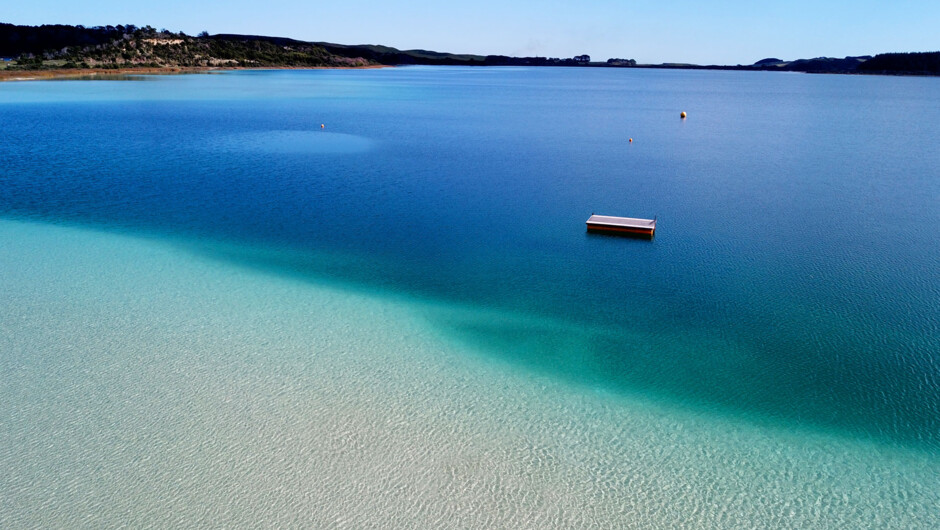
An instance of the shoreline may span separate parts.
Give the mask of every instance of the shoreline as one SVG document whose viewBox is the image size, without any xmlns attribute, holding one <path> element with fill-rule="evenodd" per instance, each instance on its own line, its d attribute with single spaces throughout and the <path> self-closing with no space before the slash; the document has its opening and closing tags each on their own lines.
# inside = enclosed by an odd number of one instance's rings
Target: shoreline
<svg viewBox="0 0 940 530">
<path fill-rule="evenodd" d="M 233 66 L 171 67 L 88 68 L 77 68 L 73 69 L 55 68 L 36 70 L 16 70 L 0 69 L 0 82 L 93 78 L 99 76 L 152 75 L 174 75 L 206 73 L 216 71 L 243 70 L 346 70 L 394 68 L 399 65 L 374 64 L 363 66 L 275 66 L 253 67 Z M 805 74 L 855 75 L 903 76 L 908 77 L 933 77 L 937 74 L 914 72 L 840 72 L 755 69 L 737 66 L 661 65 L 650 65 L 644 64 L 630 67 L 611 67 L 604 65 L 590 65 L 581 67 L 595 68 L 676 70 L 711 70 L 790 73 Z M 479 65 L 480 68 L 507 66 L 513 65 Z M 532 66 L 538 68 L 552 66 Z"/>
<path fill-rule="evenodd" d="M 0 452 L 0 468 L 10 471 L 0 493 L 19 500 L 0 514 L 0 527 L 146 526 L 193 527 L 215 517 L 229 527 L 258 527 L 272 522 L 299 527 L 355 526 L 433 527 L 458 518 L 463 526 L 504 528 L 671 527 L 684 520 L 690 528 L 773 526 L 785 517 L 799 527 L 860 527 L 877 517 L 887 527 L 932 526 L 937 459 L 823 434 L 782 433 L 730 419 L 682 411 L 643 396 L 623 397 L 589 390 L 493 360 L 437 331 L 428 315 L 486 320 L 503 316 L 455 306 L 396 300 L 242 268 L 180 247 L 173 240 L 0 219 L 5 248 L 0 286 L 16 304 L 5 305 L 3 314 L 13 325 L 4 345 L 15 354 L 0 414 L 8 441 Z M 108 323 L 89 331 L 88 321 Z"/>
<path fill-rule="evenodd" d="M 0 82 L 11 81 L 27 81 L 82 78 L 100 76 L 144 75 L 174 75 L 207 73 L 214 71 L 245 70 L 342 70 L 392 68 L 388 65 L 368 65 L 366 66 L 330 66 L 308 67 L 286 66 L 254 67 L 215 66 L 209 67 L 141 67 L 119 68 L 84 68 L 66 69 L 62 68 L 34 70 L 0 70 Z"/>
</svg>

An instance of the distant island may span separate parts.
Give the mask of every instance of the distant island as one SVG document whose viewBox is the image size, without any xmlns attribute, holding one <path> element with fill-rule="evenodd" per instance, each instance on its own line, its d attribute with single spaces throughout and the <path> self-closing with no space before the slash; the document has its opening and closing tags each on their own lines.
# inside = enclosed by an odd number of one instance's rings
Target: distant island
<svg viewBox="0 0 940 530">
<path fill-rule="evenodd" d="M 350 68 L 409 65 L 533 66 L 628 68 L 699 69 L 854 74 L 921 75 L 940 75 L 940 52 L 890 53 L 839 58 L 824 57 L 786 61 L 774 58 L 763 59 L 751 65 L 700 65 L 679 63 L 639 64 L 633 59 L 611 58 L 601 62 L 592 61 L 589 55 L 579 55 L 568 58 L 524 57 L 443 53 L 425 50 L 404 50 L 378 45 L 345 45 L 322 42 L 307 42 L 287 38 L 246 35 L 201 33 L 195 36 L 133 25 L 101 26 L 90 27 L 65 25 L 24 26 L 0 23 L 0 78 L 23 77 L 42 77 L 44 72 L 54 73 L 66 70 L 75 75 L 94 70 L 134 70 L 158 73 L 162 71 L 183 71 L 216 68 Z"/>
</svg>

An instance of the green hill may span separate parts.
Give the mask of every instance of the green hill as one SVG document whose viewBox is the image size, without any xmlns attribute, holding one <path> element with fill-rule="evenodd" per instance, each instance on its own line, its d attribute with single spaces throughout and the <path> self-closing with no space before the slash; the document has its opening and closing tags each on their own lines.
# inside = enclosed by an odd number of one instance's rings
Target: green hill
<svg viewBox="0 0 940 530">
<path fill-rule="evenodd" d="M 83 67 L 96 68 L 227 67 L 351 67 L 377 65 L 458 65 L 481 66 L 510 65 L 533 66 L 595 66 L 620 67 L 636 65 L 632 59 L 617 59 L 602 63 L 591 63 L 588 55 L 571 58 L 515 57 L 496 55 L 453 54 L 420 49 L 403 50 L 381 45 L 346 45 L 322 42 L 306 42 L 288 38 L 250 35 L 225 34 L 193 36 L 131 25 L 86 27 L 58 25 L 28 26 L 0 24 L 0 57 L 17 58 L 16 64 L 11 68 L 30 69 Z"/>
<path fill-rule="evenodd" d="M 693 69 L 788 71 L 816 73 L 840 73 L 926 75 L 940 75 L 940 52 L 897 53 L 839 58 L 822 57 L 789 61 L 772 58 L 764 59 L 751 65 L 700 65 L 675 63 L 637 65 L 634 59 L 610 59 L 605 62 L 592 62 L 588 54 L 567 58 L 525 57 L 444 53 L 420 49 L 403 50 L 381 45 L 346 45 L 322 42 L 308 42 L 280 37 L 228 34 L 210 35 L 204 32 L 195 37 L 184 34 L 131 25 L 85 27 L 62 25 L 22 26 L 0 23 L 0 58 L 17 60 L 0 62 L 0 68 L 15 69 L 95 68 L 272 67 L 358 67 L 376 65 L 393 65 L 542 66 Z"/>
<path fill-rule="evenodd" d="M 230 36 L 211 36 L 204 33 L 195 37 L 184 34 L 157 30 L 148 26 L 139 28 L 132 25 L 85 28 L 81 26 L 17 26 L 0 23 L 0 57 L 16 58 L 16 65 L 9 68 L 31 69 L 68 67 L 109 68 L 158 67 L 352 67 L 379 64 L 363 57 L 347 55 L 336 55 L 313 43 L 277 38 Z"/>
</svg>

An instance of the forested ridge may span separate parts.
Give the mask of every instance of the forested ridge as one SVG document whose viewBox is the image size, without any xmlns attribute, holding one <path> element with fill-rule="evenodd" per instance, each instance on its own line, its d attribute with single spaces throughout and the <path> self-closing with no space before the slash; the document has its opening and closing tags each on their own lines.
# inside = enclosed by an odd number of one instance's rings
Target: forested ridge
<svg viewBox="0 0 940 530">
<path fill-rule="evenodd" d="M 23 26 L 0 23 L 0 57 L 5 59 L 0 65 L 8 70 L 75 69 L 250 67 L 353 67 L 418 64 L 431 65 L 504 66 L 566 66 L 583 67 L 707 69 L 779 71 L 819 73 L 940 75 L 940 52 L 888 53 L 840 58 L 821 57 L 788 61 L 767 58 L 750 65 L 700 65 L 677 63 L 639 64 L 633 59 L 613 58 L 594 63 L 588 55 L 576 55 L 570 58 L 528 57 L 444 53 L 426 50 L 403 50 L 381 45 L 346 45 L 322 42 L 308 42 L 288 38 L 247 35 L 201 33 L 196 36 L 145 26 L 126 25 L 89 27 L 64 25 Z"/>
</svg>

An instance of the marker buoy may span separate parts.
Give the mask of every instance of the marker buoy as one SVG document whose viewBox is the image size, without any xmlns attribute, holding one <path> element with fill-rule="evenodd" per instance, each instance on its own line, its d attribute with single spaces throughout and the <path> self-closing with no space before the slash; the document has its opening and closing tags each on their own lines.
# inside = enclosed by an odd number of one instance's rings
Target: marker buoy
<svg viewBox="0 0 940 530">
<path fill-rule="evenodd" d="M 683 110 L 680 114 L 680 118 L 683 119 L 685 119 L 687 116 L 686 112 L 684 111 Z"/>
<path fill-rule="evenodd" d="M 321 124 L 321 129 L 324 129 L 325 128 L 325 124 Z"/>
<path fill-rule="evenodd" d="M 633 139 L 631 138 L 629 138 L 629 142 L 632 143 L 633 141 Z"/>
</svg>

